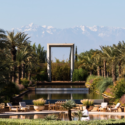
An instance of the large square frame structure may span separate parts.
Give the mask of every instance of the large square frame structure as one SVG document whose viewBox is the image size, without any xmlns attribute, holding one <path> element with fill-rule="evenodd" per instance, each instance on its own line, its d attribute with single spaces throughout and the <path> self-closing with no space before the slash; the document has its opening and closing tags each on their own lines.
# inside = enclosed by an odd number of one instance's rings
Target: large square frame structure
<svg viewBox="0 0 125 125">
<path fill-rule="evenodd" d="M 74 68 L 74 44 L 66 44 L 68 43 L 64 44 L 55 44 L 57 43 L 52 44 L 48 43 L 50 44 L 47 44 L 47 65 L 48 79 L 50 83 L 51 81 L 51 47 L 70 47 L 71 49 L 71 62 L 70 60 L 71 64 L 70 75 L 70 80 L 72 81 L 73 74 Z"/>
</svg>

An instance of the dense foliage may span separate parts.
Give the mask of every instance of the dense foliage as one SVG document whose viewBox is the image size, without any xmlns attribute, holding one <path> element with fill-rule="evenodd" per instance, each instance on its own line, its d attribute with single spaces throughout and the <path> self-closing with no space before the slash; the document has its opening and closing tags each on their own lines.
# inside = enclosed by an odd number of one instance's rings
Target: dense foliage
<svg viewBox="0 0 125 125">
<path fill-rule="evenodd" d="M 30 81 L 25 78 L 21 78 L 21 84 L 23 84 L 25 88 L 27 88 L 29 83 L 29 82 Z"/>
<path fill-rule="evenodd" d="M 90 74 L 90 75 L 95 74 L 93 75 L 103 76 L 105 78 L 111 76 L 109 77 L 113 77 L 112 78 L 114 85 L 115 83 L 118 78 L 125 77 L 124 66 L 125 68 L 125 53 L 124 55 L 125 49 L 125 43 L 123 40 L 122 42 L 118 41 L 120 42 L 116 45 L 114 44 L 111 46 L 100 46 L 101 50 L 92 50 L 84 52 L 80 54 L 79 53 L 78 59 L 79 57 L 79 62 L 81 63 L 80 67 L 86 68 Z"/>
<path fill-rule="evenodd" d="M 113 85 L 113 82 L 111 78 L 106 78 L 99 76 L 94 76 L 92 75 L 88 77 L 87 80 L 86 84 L 85 85 L 92 90 L 97 91 L 101 93 L 103 93 L 106 89 L 108 86 Z"/>
<path fill-rule="evenodd" d="M 80 68 L 78 69 L 74 69 L 73 76 L 73 81 L 86 81 L 86 79 L 88 75 L 87 71 L 84 69 Z"/>
<path fill-rule="evenodd" d="M 51 64 L 52 68 L 52 72 L 51 70 L 52 74 L 52 80 L 55 81 L 69 81 L 70 79 L 70 68 L 69 63 L 53 63 Z"/>
<path fill-rule="evenodd" d="M 7 85 L 2 88 L 1 87 L 0 96 L 0 101 L 3 102 L 9 102 L 12 98 L 12 97 L 16 95 L 14 94 L 19 94 L 19 89 L 18 88 L 14 83 L 10 82 L 11 83 L 7 83 L 9 84 Z"/>
<path fill-rule="evenodd" d="M 58 117 L 57 116 L 53 114 L 48 114 L 50 115 L 47 115 L 44 119 L 48 121 L 49 120 L 57 120 Z"/>
<path fill-rule="evenodd" d="M 40 59 L 46 58 L 45 55 L 46 51 L 44 51 L 43 46 L 42 48 L 39 44 L 38 49 L 40 52 L 40 54 L 44 53 L 44 56 L 40 55 L 40 57 L 36 55 L 39 53 L 38 50 L 36 54 L 36 47 L 37 49 L 36 45 L 34 50 L 34 47 L 30 45 L 30 41 L 28 35 L 23 32 L 17 32 L 15 35 L 14 31 L 10 32 L 6 32 L 2 30 L 0 30 L 0 98 L 2 101 L 6 101 L 6 100 L 10 101 L 10 100 L 14 95 L 19 93 L 20 89 L 25 88 L 23 87 L 19 87 L 19 83 L 20 85 L 22 83 L 26 88 L 28 85 L 28 83 L 31 78 L 31 73 L 33 69 L 36 69 L 36 67 L 40 67 L 38 63 L 42 60 Z M 22 82 L 21 80 L 22 78 Z"/>
<path fill-rule="evenodd" d="M 121 80 L 116 81 L 116 85 L 113 89 L 113 93 L 116 99 L 117 98 L 121 98 L 122 95 L 125 94 L 125 80 L 123 79 L 119 79 Z"/>
</svg>

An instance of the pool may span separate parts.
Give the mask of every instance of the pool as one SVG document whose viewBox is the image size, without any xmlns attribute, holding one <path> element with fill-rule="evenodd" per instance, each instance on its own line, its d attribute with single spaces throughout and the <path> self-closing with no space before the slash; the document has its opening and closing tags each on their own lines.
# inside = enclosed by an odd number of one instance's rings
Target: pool
<svg viewBox="0 0 125 125">
<path fill-rule="evenodd" d="M 17 119 L 43 119 L 49 114 L 35 114 L 33 115 L 18 115 L 4 116 L 0 116 L 0 118 L 4 118 Z M 116 119 L 120 119 L 125 118 L 125 115 L 107 115 L 93 114 L 88 115 L 90 116 L 90 120 L 101 120 Z M 59 114 L 53 114 L 55 115 L 59 118 L 57 119 L 68 121 L 68 115 L 63 113 Z M 78 120 L 78 117 L 74 117 L 73 120 Z"/>
<path fill-rule="evenodd" d="M 54 100 L 55 99 L 78 99 L 76 100 L 81 99 L 103 99 L 102 95 L 100 94 L 95 93 L 91 91 L 90 91 L 87 93 L 69 93 L 67 94 L 63 92 L 57 93 L 56 92 L 51 94 L 51 93 L 46 94 L 42 93 L 39 92 L 39 93 L 34 90 L 35 91 L 31 91 L 27 93 L 21 97 L 23 100 L 31 100 L 41 98 Z M 59 86 L 54 86 L 55 85 L 51 86 L 36 86 L 39 88 L 85 88 L 85 87 L 84 85 L 80 85 L 76 86 L 77 85 L 70 86 L 66 85 L 68 86 L 61 86 L 63 85 Z"/>
</svg>

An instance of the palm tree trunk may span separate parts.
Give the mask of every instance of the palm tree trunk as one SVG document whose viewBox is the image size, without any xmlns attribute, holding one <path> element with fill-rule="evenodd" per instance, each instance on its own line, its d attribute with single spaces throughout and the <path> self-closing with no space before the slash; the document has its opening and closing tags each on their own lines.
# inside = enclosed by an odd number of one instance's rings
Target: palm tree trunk
<svg viewBox="0 0 125 125">
<path fill-rule="evenodd" d="M 22 78 L 25 78 L 25 64 L 23 64 L 22 67 Z"/>
<path fill-rule="evenodd" d="M 114 64 L 112 64 L 112 76 L 113 82 L 115 85 L 116 77 L 116 68 Z"/>
<path fill-rule="evenodd" d="M 97 68 L 97 75 L 100 76 L 101 74 L 101 67 L 99 65 Z"/>
<path fill-rule="evenodd" d="M 106 78 L 106 61 L 104 59 L 104 78 Z"/>
<path fill-rule="evenodd" d="M 19 66 L 19 79 L 18 77 L 19 82 L 17 83 L 21 84 L 20 80 L 21 76 L 21 66 Z"/>
<path fill-rule="evenodd" d="M 15 46 L 13 46 L 11 51 L 13 63 L 14 62 L 16 61 L 16 55 L 17 49 L 16 51 Z M 14 63 L 13 71 L 13 75 L 14 79 L 13 82 L 17 81 L 16 80 L 16 72 L 15 74 L 16 70 L 16 65 Z"/>
<path fill-rule="evenodd" d="M 69 121 L 73 120 L 71 118 L 71 109 L 68 110 L 68 115 Z"/>
<path fill-rule="evenodd" d="M 104 76 L 104 72 L 102 68 L 101 71 L 101 75 Z"/>
<path fill-rule="evenodd" d="M 109 77 L 109 72 L 107 70 L 107 77 Z"/>
<path fill-rule="evenodd" d="M 93 73 L 92 69 L 91 71 L 90 69 L 90 75 L 94 74 Z"/>
<path fill-rule="evenodd" d="M 29 70 L 28 75 L 28 80 L 31 80 L 31 72 Z"/>
<path fill-rule="evenodd" d="M 118 72 L 120 78 L 121 76 L 121 62 L 119 62 L 118 67 Z"/>
<path fill-rule="evenodd" d="M 97 75 L 100 76 L 99 70 L 99 66 L 97 66 Z"/>
</svg>

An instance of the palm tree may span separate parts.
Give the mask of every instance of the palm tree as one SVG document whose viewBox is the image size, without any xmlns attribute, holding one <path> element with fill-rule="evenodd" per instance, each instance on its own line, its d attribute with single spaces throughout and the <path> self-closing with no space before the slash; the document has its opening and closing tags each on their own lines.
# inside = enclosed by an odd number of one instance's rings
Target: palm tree
<svg viewBox="0 0 125 125">
<path fill-rule="evenodd" d="M 7 84 L 8 84 L 10 79 L 9 80 L 10 67 L 12 64 L 10 60 L 11 60 L 10 57 L 10 51 L 8 49 L 9 45 L 8 47 L 8 43 L 5 39 L 5 31 L 0 29 L 0 86 L 3 86 L 1 87 L 0 88 L 1 91 L 1 88 Z"/>
<path fill-rule="evenodd" d="M 93 56 L 95 59 L 95 64 L 97 67 L 97 75 L 100 76 L 101 74 L 102 60 L 102 55 L 101 57 L 102 53 L 100 50 L 96 50 L 93 55 Z"/>
<path fill-rule="evenodd" d="M 75 102 L 73 100 L 69 100 L 67 101 L 66 99 L 66 102 L 62 104 L 63 107 L 68 110 L 68 115 L 70 122 L 72 120 L 71 117 L 71 109 L 76 106 Z"/>
<path fill-rule="evenodd" d="M 111 61 L 112 71 L 112 75 L 113 83 L 115 83 L 116 79 L 116 71 L 117 57 L 117 53 L 116 48 L 109 46 L 101 46 L 101 49 L 103 53 L 107 56 L 107 59 L 110 63 Z"/>
<path fill-rule="evenodd" d="M 22 65 L 25 65 L 23 64 L 28 63 L 28 61 L 31 57 L 32 59 L 32 52 L 30 51 L 32 51 L 30 47 L 31 46 L 25 46 L 27 47 L 17 50 L 17 53 L 16 57 L 17 55 L 16 59 L 17 65 L 19 69 L 19 82 L 20 84 L 21 73 Z"/>
<path fill-rule="evenodd" d="M 78 67 L 82 67 L 82 66 L 88 69 L 89 69 L 90 73 L 91 76 L 93 74 L 93 72 L 95 65 L 95 59 L 93 55 L 94 54 L 86 54 L 85 56 L 83 52 L 82 56 L 79 56 L 79 58 L 81 65 Z"/>
<path fill-rule="evenodd" d="M 7 32 L 7 35 L 5 37 L 5 41 L 9 41 L 8 42 L 10 46 L 10 49 L 12 57 L 13 62 L 15 63 L 16 61 L 16 57 L 17 49 L 21 49 L 20 48 L 25 46 L 29 43 L 28 39 L 30 38 L 26 36 L 28 35 L 27 34 L 19 32 L 18 31 L 15 35 L 14 31 L 10 32 Z M 16 69 L 16 65 L 14 65 L 13 70 L 14 79 L 13 81 L 14 83 L 16 79 L 15 74 Z"/>
<path fill-rule="evenodd" d="M 118 70 L 119 78 L 121 75 L 121 65 L 125 60 L 125 54 L 124 56 L 125 50 L 125 42 L 123 41 L 121 42 L 120 40 L 119 43 L 117 45 L 113 45 L 113 46 L 117 51 L 117 56 L 118 66 Z"/>
<path fill-rule="evenodd" d="M 44 50 L 44 46 L 43 48 L 40 44 L 38 44 L 38 48 L 35 44 L 34 42 L 33 47 L 34 53 L 35 53 L 39 61 L 39 63 L 45 63 L 46 61 L 46 50 Z"/>
<path fill-rule="evenodd" d="M 6 39 L 5 31 L 1 29 L 0 30 L 0 49 L 3 49 L 10 46 L 7 45 L 9 44 L 7 40 Z"/>
</svg>

